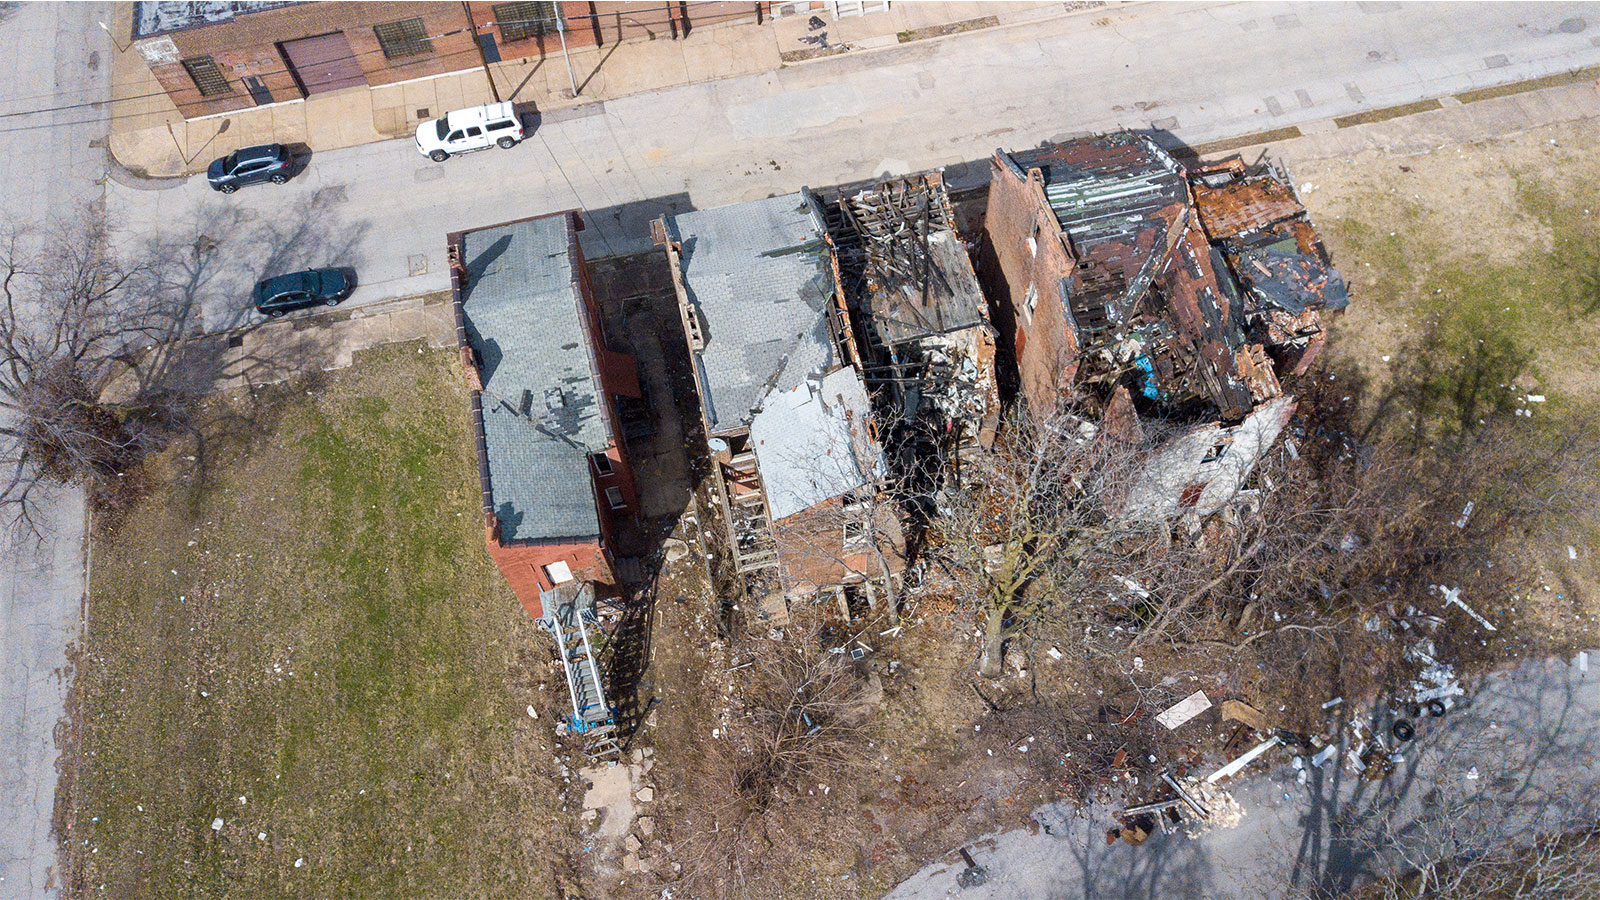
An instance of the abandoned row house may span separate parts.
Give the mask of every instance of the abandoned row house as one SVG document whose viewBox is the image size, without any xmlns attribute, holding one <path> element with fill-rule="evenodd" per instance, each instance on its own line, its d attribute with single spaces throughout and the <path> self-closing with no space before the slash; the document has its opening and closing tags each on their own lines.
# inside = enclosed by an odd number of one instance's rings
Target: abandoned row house
<svg viewBox="0 0 1600 900">
<path fill-rule="evenodd" d="M 981 232 L 964 242 L 941 171 L 925 172 L 826 193 L 808 191 L 666 216 L 651 225 L 672 283 L 695 390 L 712 504 L 734 570 L 760 619 L 780 623 L 797 600 L 836 600 L 847 619 L 859 607 L 895 612 L 908 555 L 901 493 L 911 456 L 943 463 L 993 446 L 1002 413 L 996 355 L 1009 350 L 1015 365 L 1017 402 L 1041 414 L 1071 406 L 1084 433 L 1143 442 L 1142 418 L 1189 424 L 1149 452 L 1122 505 L 1126 515 L 1155 518 L 1216 511 L 1228 503 L 1295 413 L 1277 373 L 1304 373 L 1324 343 L 1323 316 L 1346 305 L 1346 291 L 1286 177 L 1238 159 L 1188 169 L 1146 136 L 1122 132 L 995 155 Z M 567 664 L 578 730 L 603 725 L 601 680 L 585 630 L 594 602 L 626 593 L 617 575 L 616 536 L 636 526 L 638 505 L 621 409 L 643 404 L 633 357 L 609 349 L 578 239 L 580 215 L 569 211 L 449 235 L 457 340 L 471 386 L 488 550 L 529 613 L 554 634 Z"/>
<path fill-rule="evenodd" d="M 992 159 L 982 250 L 986 288 L 1012 341 L 1023 402 L 1045 415 L 1064 402 L 1099 412 L 1118 434 L 1137 433 L 1140 414 L 1185 422 L 1211 418 L 1157 452 L 1127 502 L 1128 514 L 1164 517 L 1191 508 L 1204 515 L 1219 509 L 1287 423 L 1295 408 L 1279 384 L 1278 372 L 1303 373 L 1324 342 L 1322 314 L 1346 306 L 1347 292 L 1288 183 L 1264 166 L 1248 167 L 1239 159 L 1188 170 L 1147 136 L 1119 131 L 1016 152 L 997 151 Z"/>
</svg>

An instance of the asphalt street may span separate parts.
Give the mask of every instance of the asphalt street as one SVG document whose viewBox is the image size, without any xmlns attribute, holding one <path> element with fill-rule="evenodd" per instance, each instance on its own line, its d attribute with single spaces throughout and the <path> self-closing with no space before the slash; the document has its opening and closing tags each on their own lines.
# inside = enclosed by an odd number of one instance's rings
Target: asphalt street
<svg viewBox="0 0 1600 900">
<path fill-rule="evenodd" d="M 35 900 L 49 896 L 57 844 L 49 832 L 57 785 L 55 734 L 70 681 L 66 648 L 78 636 L 84 588 L 84 498 L 79 490 L 65 488 L 41 499 L 34 509 L 39 535 L 0 531 L 0 761 L 0 900 Z M 0 92 L 0 110 L 9 108 L 6 97 L 25 96 L 30 104 L 58 106 L 110 96 L 105 36 L 95 23 L 109 18 L 109 4 L 0 4 Z M 106 124 L 78 109 L 35 118 L 34 123 L 50 126 L 0 132 L 0 226 L 45 229 L 60 218 L 76 215 L 103 197 Z"/>
<path fill-rule="evenodd" d="M 445 233 L 568 208 L 583 208 L 592 227 L 583 240 L 590 257 L 649 250 L 649 220 L 661 215 L 943 164 L 957 184 L 987 177 L 987 158 L 996 147 L 1019 148 L 1071 134 L 1127 127 L 1160 129 L 1190 144 L 1416 101 L 1600 63 L 1600 16 L 1587 4 L 1363 4 L 1136 4 L 1105 15 L 1079 15 L 831 58 L 757 75 L 698 84 L 562 111 L 546 118 L 523 145 L 431 163 L 407 139 L 314 154 L 305 173 L 287 185 L 249 188 L 227 197 L 212 193 L 200 177 L 163 192 L 111 186 L 108 207 L 130 243 L 172 267 L 185 298 L 202 306 L 204 328 L 216 331 L 242 322 L 248 289 L 258 277 L 310 265 L 354 265 L 362 282 L 354 303 L 445 289 Z"/>
<path fill-rule="evenodd" d="M 964 864 L 954 855 L 928 866 L 892 891 L 885 900 L 929 900 L 958 896 L 964 900 L 1085 900 L 1139 897 L 1161 898 L 1284 897 L 1295 891 L 1343 891 L 1362 878 L 1394 868 L 1396 846 L 1412 848 L 1440 839 L 1445 821 L 1457 823 L 1456 835 L 1494 832 L 1527 842 L 1535 832 L 1594 822 L 1600 804 L 1600 652 L 1590 650 L 1587 672 L 1572 658 L 1529 662 L 1493 677 L 1469 692 L 1470 705 L 1440 719 L 1422 718 L 1395 771 L 1383 781 L 1364 781 L 1338 766 L 1316 769 L 1302 786 L 1283 751 L 1230 789 L 1246 813 L 1236 828 L 1213 828 L 1193 838 L 1181 832 L 1154 835 L 1140 847 L 1104 841 L 1117 809 L 1100 803 L 1085 809 L 1066 803 L 1043 806 L 1032 814 L 1039 828 L 1001 833 L 976 842 L 972 854 L 989 875 L 985 885 L 964 889 L 956 884 Z M 1461 851 L 1480 845 L 1467 840 Z"/>
</svg>

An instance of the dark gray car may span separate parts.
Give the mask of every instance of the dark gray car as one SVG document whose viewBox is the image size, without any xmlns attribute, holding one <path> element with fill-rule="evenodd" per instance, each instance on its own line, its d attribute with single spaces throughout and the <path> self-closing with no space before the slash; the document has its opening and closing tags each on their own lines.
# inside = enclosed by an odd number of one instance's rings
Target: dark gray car
<svg viewBox="0 0 1600 900">
<path fill-rule="evenodd" d="M 213 161 L 208 168 L 207 179 L 213 189 L 225 193 L 231 193 L 244 185 L 266 182 L 281 184 L 287 181 L 291 175 L 293 159 L 287 148 L 280 144 L 273 144 L 242 148 L 227 156 Z"/>
<path fill-rule="evenodd" d="M 318 305 L 334 306 L 349 296 L 355 287 L 354 273 L 346 269 L 319 269 L 273 277 L 259 282 L 254 290 L 253 303 L 258 312 L 273 317 L 279 317 L 291 311 Z"/>
</svg>

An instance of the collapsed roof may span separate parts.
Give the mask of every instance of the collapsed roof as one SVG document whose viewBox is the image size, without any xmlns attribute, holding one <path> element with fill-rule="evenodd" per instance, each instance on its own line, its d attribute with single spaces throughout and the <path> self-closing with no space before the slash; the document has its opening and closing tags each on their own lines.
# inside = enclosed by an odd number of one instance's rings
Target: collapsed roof
<svg viewBox="0 0 1600 900">
<path fill-rule="evenodd" d="M 940 173 L 933 172 L 887 181 L 848 197 L 841 203 L 853 233 L 858 236 L 866 258 L 863 309 L 879 343 L 887 347 L 969 328 L 988 322 L 986 303 L 965 248 L 954 230 L 954 215 Z"/>
<path fill-rule="evenodd" d="M 879 481 L 886 472 L 882 451 L 868 427 L 871 409 L 866 389 L 854 368 L 844 367 L 820 378 L 809 379 L 787 391 L 773 393 L 751 424 L 750 434 L 774 522 Z"/>
</svg>

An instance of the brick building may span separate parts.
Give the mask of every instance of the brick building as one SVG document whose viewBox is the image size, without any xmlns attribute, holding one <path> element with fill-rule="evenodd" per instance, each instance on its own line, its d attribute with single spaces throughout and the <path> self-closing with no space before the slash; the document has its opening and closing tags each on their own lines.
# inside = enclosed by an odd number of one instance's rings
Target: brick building
<svg viewBox="0 0 1600 900">
<path fill-rule="evenodd" d="M 737 570 L 767 611 L 782 611 L 782 601 L 826 593 L 842 598 L 859 593 L 871 605 L 905 566 L 898 510 L 881 493 L 886 468 L 841 291 L 821 205 L 805 192 L 670 216 L 656 222 L 655 237 L 666 248 L 694 371 L 719 505 Z"/>
<path fill-rule="evenodd" d="M 281 0 L 206 0 L 194 3 L 145 0 L 134 3 L 131 41 L 186 119 L 303 98 L 310 95 L 363 86 L 374 87 L 467 70 L 503 60 L 542 57 L 562 50 L 556 20 L 564 23 L 566 45 L 573 48 L 612 44 L 624 40 L 680 37 L 698 26 L 765 17 L 769 3 L 553 2 L 285 2 Z"/>
<path fill-rule="evenodd" d="M 632 471 L 621 436 L 618 398 L 641 396 L 633 357 L 608 350 L 577 237 L 582 222 L 575 211 L 527 219 L 448 235 L 454 310 L 462 363 L 472 386 L 472 402 L 488 551 L 529 613 L 537 619 L 545 615 L 540 594 L 567 586 L 590 585 L 603 595 L 616 585 L 610 550 L 618 527 L 639 508 Z"/>
<path fill-rule="evenodd" d="M 1344 292 L 1291 190 L 1271 174 L 1245 172 L 1241 163 L 1190 172 L 1147 137 L 1122 131 L 994 157 L 984 236 L 985 279 L 1013 341 L 1023 395 L 1035 409 L 1048 411 L 1062 398 L 1104 405 L 1120 385 L 1142 409 L 1182 414 L 1211 409 L 1234 423 L 1282 392 L 1276 375 L 1281 364 L 1301 370 L 1320 331 L 1320 311 L 1344 306 Z"/>
</svg>

